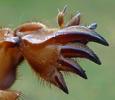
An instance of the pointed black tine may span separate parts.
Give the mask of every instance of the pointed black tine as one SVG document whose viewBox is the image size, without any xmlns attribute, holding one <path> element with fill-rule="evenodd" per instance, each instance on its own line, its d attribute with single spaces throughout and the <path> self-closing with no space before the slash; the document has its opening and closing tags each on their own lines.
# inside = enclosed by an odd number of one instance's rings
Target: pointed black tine
<svg viewBox="0 0 115 100">
<path fill-rule="evenodd" d="M 69 94 L 69 92 L 65 82 L 62 74 L 60 73 L 62 72 L 59 72 L 60 76 L 55 76 L 55 80 L 57 83 L 57 85 L 56 86 L 61 89 L 61 90 L 67 94 Z"/>
<path fill-rule="evenodd" d="M 70 57 L 68 58 L 75 57 L 86 58 L 100 65 L 101 63 L 99 59 L 95 53 L 90 49 L 86 46 L 80 43 L 76 43 L 73 47 L 72 45 L 61 46 L 61 54 L 65 57 Z"/>
<path fill-rule="evenodd" d="M 74 70 L 75 73 L 85 79 L 87 79 L 87 74 L 86 76 L 85 72 L 76 61 L 76 64 L 74 61 L 70 60 L 67 59 L 62 57 L 62 58 L 59 59 L 59 63 L 63 65 L 63 66 L 67 66 L 73 70 Z"/>
</svg>

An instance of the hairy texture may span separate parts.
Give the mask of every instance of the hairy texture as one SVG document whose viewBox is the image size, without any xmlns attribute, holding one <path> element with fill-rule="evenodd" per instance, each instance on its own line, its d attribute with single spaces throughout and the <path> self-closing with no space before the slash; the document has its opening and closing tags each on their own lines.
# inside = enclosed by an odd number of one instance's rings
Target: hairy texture
<svg viewBox="0 0 115 100">
<path fill-rule="evenodd" d="M 4 28 L 0 30 L 0 67 L 0 89 L 6 89 L 10 87 L 14 82 L 16 80 L 17 68 L 19 64 L 23 59 L 23 56 L 27 61 L 31 67 L 34 71 L 38 75 L 44 80 L 52 84 L 68 94 L 69 92 L 65 81 L 62 72 L 70 72 L 75 74 L 87 80 L 87 76 L 85 71 L 78 63 L 77 58 L 83 58 L 87 59 L 95 63 L 100 65 L 101 63 L 100 59 L 98 57 L 87 45 L 90 42 L 94 42 L 107 46 L 109 45 L 107 41 L 99 34 L 95 31 L 97 24 L 95 23 L 90 24 L 92 25 L 86 26 L 80 25 L 80 13 L 79 13 L 72 17 L 72 19 L 65 24 L 64 23 L 64 17 L 67 6 L 65 6 L 63 10 L 58 12 L 57 19 L 57 23 L 58 21 L 59 28 L 49 28 L 45 25 L 41 23 L 37 22 L 32 22 L 23 24 L 19 26 L 13 31 L 7 28 Z M 0 97 L 6 98 L 5 95 L 10 95 L 13 99 L 3 99 L 6 100 L 17 100 L 12 97 L 18 97 L 17 93 L 15 92 L 3 91 L 0 93 L 4 93 Z M 72 58 L 76 58 L 75 62 L 75 59 Z"/>
<path fill-rule="evenodd" d="M 16 36 L 19 36 L 21 39 L 19 45 L 20 50 L 25 58 L 28 62 L 33 70 L 42 78 L 48 82 L 55 85 L 56 86 L 61 89 L 66 93 L 68 93 L 68 89 L 64 80 L 62 73 L 61 74 L 62 71 L 67 72 L 71 72 L 76 74 L 85 79 L 87 79 L 87 76 L 84 69 L 82 69 L 80 65 L 72 59 L 70 58 L 85 58 L 90 60 L 100 65 L 102 63 L 101 62 L 97 56 L 87 45 L 88 42 L 96 42 L 103 45 L 108 46 L 108 44 L 106 40 L 96 32 L 95 32 L 94 28 L 97 27 L 93 24 L 89 26 L 79 26 L 77 22 L 73 23 L 70 21 L 68 27 L 67 26 L 62 28 L 60 25 L 61 29 L 55 29 L 57 28 L 51 29 L 50 29 L 40 23 L 36 23 L 36 26 L 37 28 L 33 30 L 33 29 L 29 30 L 25 27 L 31 26 L 34 24 L 32 23 L 27 23 L 23 28 L 23 25 L 17 28 L 15 32 Z M 79 21 L 78 18 L 73 18 L 75 20 Z M 70 25 L 74 25 L 75 26 L 70 26 Z M 34 25 L 35 27 L 35 22 Z"/>
</svg>

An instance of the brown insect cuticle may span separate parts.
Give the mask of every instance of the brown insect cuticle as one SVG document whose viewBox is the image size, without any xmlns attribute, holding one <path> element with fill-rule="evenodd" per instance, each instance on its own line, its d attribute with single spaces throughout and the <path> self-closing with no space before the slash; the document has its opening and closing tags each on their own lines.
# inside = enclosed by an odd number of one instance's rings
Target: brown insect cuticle
<svg viewBox="0 0 115 100">
<path fill-rule="evenodd" d="M 69 92 L 65 81 L 62 72 L 70 72 L 80 76 L 81 77 L 87 80 L 87 76 L 84 69 L 79 65 L 77 60 L 73 60 L 73 58 L 84 58 L 89 60 L 92 61 L 97 64 L 101 64 L 101 62 L 97 56 L 87 45 L 90 42 L 94 42 L 107 46 L 109 45 L 107 41 L 100 35 L 95 31 L 97 25 L 98 24 L 94 23 L 88 26 L 81 26 L 80 23 L 80 13 L 79 13 L 71 18 L 65 25 L 64 19 L 65 13 L 67 6 L 65 6 L 62 11 L 59 11 L 58 14 L 57 18 L 58 24 L 60 28 L 50 28 L 43 24 L 38 22 L 32 22 L 23 24 L 19 26 L 13 30 L 8 28 L 4 28 L 0 29 L 0 64 L 3 66 L 0 66 L 0 94 L 0 98 L 4 98 L 1 100 L 6 100 L 6 98 L 8 97 L 12 99 L 7 99 L 8 100 L 16 100 L 16 98 L 20 97 L 20 93 L 16 91 L 9 91 L 5 90 L 7 89 L 13 84 L 16 79 L 18 65 L 24 60 L 22 59 L 26 59 L 30 66 L 34 71 L 39 76 L 44 80 L 51 84 L 52 84 L 68 94 Z"/>
</svg>

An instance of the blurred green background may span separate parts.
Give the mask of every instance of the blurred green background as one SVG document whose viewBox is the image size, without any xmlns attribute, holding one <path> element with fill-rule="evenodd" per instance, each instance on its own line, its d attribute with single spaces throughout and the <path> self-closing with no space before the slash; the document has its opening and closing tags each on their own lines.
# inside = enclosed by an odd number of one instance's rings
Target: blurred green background
<svg viewBox="0 0 115 100">
<path fill-rule="evenodd" d="M 88 80 L 85 80 L 80 78 L 75 75 L 65 75 L 65 79 L 67 83 L 69 90 L 69 95 L 64 94 L 63 92 L 53 86 L 52 87 L 48 86 L 41 81 L 35 74 L 31 69 L 27 63 L 22 63 L 19 67 L 18 75 L 17 80 L 13 86 L 12 87 L 13 90 L 17 90 L 22 91 L 24 95 L 23 100 L 115 100 L 115 63 L 114 65 L 115 57 L 115 0 L 0 0 L 0 26 L 3 27 L 7 27 L 14 28 L 21 24 L 26 22 L 37 21 L 43 22 L 45 24 L 49 26 L 57 27 L 56 18 L 57 12 L 57 8 L 58 8 L 62 9 L 64 5 L 68 4 L 68 11 L 67 15 L 66 20 L 70 18 L 70 16 L 74 14 L 79 10 L 82 14 L 82 20 L 85 26 L 93 22 L 97 22 L 98 26 L 97 31 L 103 36 L 107 39 L 110 45 L 109 47 L 105 47 L 101 45 L 93 43 L 90 43 L 89 46 L 97 53 L 101 60 L 103 64 L 100 66 L 93 63 L 89 61 L 84 59 L 80 59 L 79 62 L 83 67 L 86 71 L 88 76 Z"/>
</svg>

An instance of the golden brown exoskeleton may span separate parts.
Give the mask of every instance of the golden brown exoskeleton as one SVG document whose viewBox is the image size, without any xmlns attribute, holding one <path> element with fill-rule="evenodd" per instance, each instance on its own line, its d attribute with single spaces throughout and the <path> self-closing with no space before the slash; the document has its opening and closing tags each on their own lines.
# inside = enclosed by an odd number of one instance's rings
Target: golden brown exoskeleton
<svg viewBox="0 0 115 100">
<path fill-rule="evenodd" d="M 66 93 L 68 93 L 68 90 L 62 74 L 62 71 L 75 73 L 80 76 L 86 79 L 87 79 L 85 72 L 75 60 L 71 58 L 78 58 L 78 57 L 82 58 L 86 58 L 98 64 L 102 64 L 101 63 L 99 59 L 93 51 L 89 48 L 88 49 L 87 43 L 91 41 L 94 42 L 95 42 L 108 46 L 108 44 L 106 40 L 101 36 L 97 33 L 95 31 L 97 24 L 94 23 L 88 26 L 81 26 L 80 23 L 80 13 L 76 15 L 65 25 L 64 24 L 64 15 L 66 7 L 65 6 L 61 13 L 61 11 L 60 10 L 57 19 L 58 17 L 58 23 L 60 27 L 61 28 L 49 28 L 41 23 L 37 22 L 27 23 L 22 25 L 18 27 L 14 30 L 14 35 L 20 38 L 19 44 L 19 48 L 23 55 L 30 65 L 33 70 L 38 74 L 42 77 L 41 78 L 63 90 Z"/>
<path fill-rule="evenodd" d="M 17 65 L 22 61 L 23 57 L 19 51 L 19 49 L 14 45 L 16 45 L 16 41 L 18 41 L 18 38 L 13 36 L 13 31 L 11 29 L 7 28 L 2 28 L 4 29 L 0 29 L 0 89 L 6 89 L 10 87 L 14 82 L 16 79 L 16 75 Z"/>
<path fill-rule="evenodd" d="M 21 54 L 22 53 L 18 51 L 20 50 L 14 45 L 18 45 L 16 44 L 19 39 L 18 38 L 13 36 L 13 31 L 11 29 L 7 28 L 4 28 L 0 29 L 0 100 L 17 100 L 15 99 L 9 99 L 14 97 L 10 97 L 10 96 L 9 92 L 3 91 L 1 91 L 9 88 L 10 88 L 11 85 L 15 82 L 16 78 L 17 71 L 17 67 L 20 63 L 22 61 L 23 57 Z M 12 92 L 11 95 L 13 95 L 12 93 L 14 92 Z"/>
<path fill-rule="evenodd" d="M 87 77 L 84 68 L 83 70 L 79 64 L 78 65 L 77 58 L 85 58 L 90 60 L 98 64 L 102 64 L 97 56 L 87 45 L 88 42 L 96 42 L 101 44 L 107 46 L 109 45 L 106 40 L 95 31 L 97 25 L 98 24 L 94 23 L 88 26 L 84 26 L 80 25 L 80 13 L 77 14 L 65 24 L 64 23 L 64 16 L 66 9 L 66 5 L 63 10 L 58 13 L 57 19 L 59 26 L 59 28 L 49 28 L 45 25 L 41 23 L 37 22 L 26 23 L 17 27 L 13 32 L 12 30 L 8 28 L 4 28 L 0 29 L 0 100 L 16 100 L 20 95 L 20 93 L 15 91 L 10 91 L 4 90 L 9 88 L 14 82 L 16 80 L 17 68 L 20 63 L 23 59 L 23 57 L 25 58 L 30 65 L 33 70 L 44 80 L 56 86 L 62 90 L 66 93 L 69 93 L 65 82 L 63 77 L 62 72 L 71 72 L 76 74 L 85 79 L 87 79 Z"/>
</svg>

